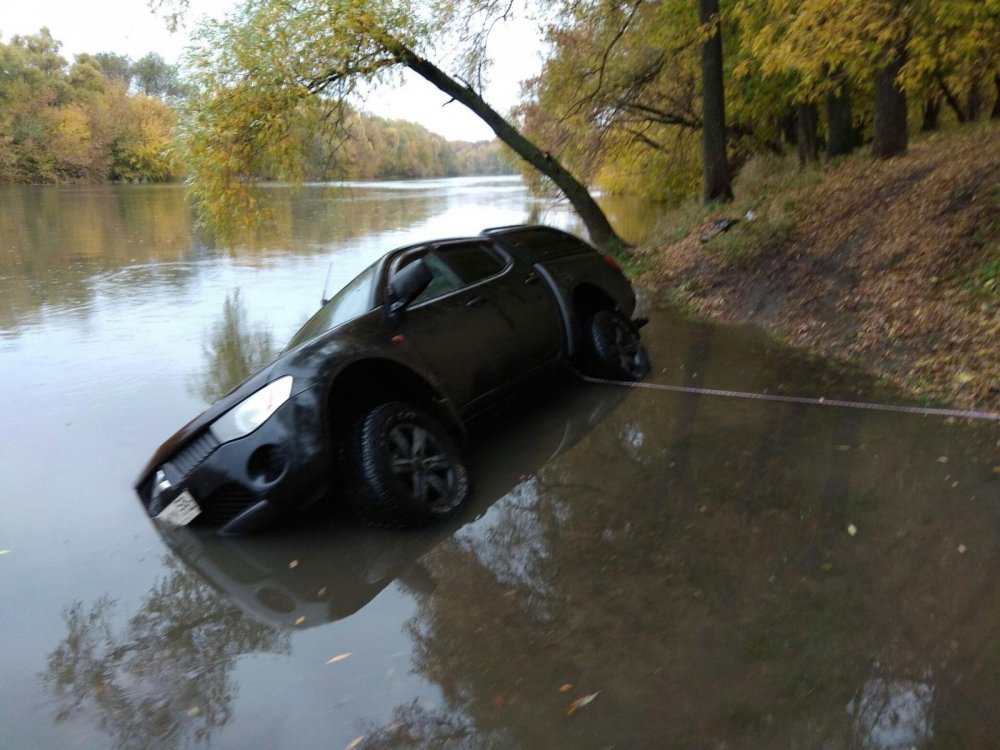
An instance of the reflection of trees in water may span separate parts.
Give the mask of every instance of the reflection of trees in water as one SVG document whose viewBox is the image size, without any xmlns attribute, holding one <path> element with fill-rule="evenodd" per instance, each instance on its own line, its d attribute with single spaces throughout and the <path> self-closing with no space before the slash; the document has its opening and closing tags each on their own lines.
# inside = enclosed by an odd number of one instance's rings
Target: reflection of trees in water
<svg viewBox="0 0 1000 750">
<path fill-rule="evenodd" d="M 114 601 L 103 597 L 89 608 L 77 601 L 64 612 L 68 635 L 50 655 L 43 679 L 59 700 L 56 721 L 63 722 L 79 714 L 92 715 L 100 728 L 114 737 L 114 747 L 179 747 L 195 742 L 208 742 L 215 731 L 230 721 L 236 688 L 229 673 L 240 655 L 263 652 L 290 654 L 289 634 L 246 617 L 241 610 L 171 558 L 166 558 L 167 572 L 152 588 L 142 605 L 119 633 L 113 625 Z"/>
<path fill-rule="evenodd" d="M 204 365 L 203 371 L 192 378 L 190 386 L 191 391 L 209 403 L 216 401 L 249 376 L 271 361 L 277 354 L 271 332 L 263 326 L 249 322 L 247 313 L 238 289 L 226 297 L 221 318 L 214 322 L 203 343 Z"/>
<path fill-rule="evenodd" d="M 946 736 L 954 747 L 990 747 L 996 724 L 990 713 L 998 697 L 989 671 L 1000 662 L 994 643 L 999 585 L 995 583 L 996 512 L 970 502 L 966 469 L 940 463 L 940 424 L 778 406 L 758 421 L 753 408 L 704 398 L 696 406 L 682 399 L 635 396 L 574 447 L 494 506 L 484 520 L 437 547 L 421 560 L 436 581 L 411 623 L 415 670 L 439 685 L 446 703 L 436 710 L 401 709 L 390 725 L 371 737 L 370 746 L 392 746 L 391 736 L 417 737 L 409 746 L 436 746 L 460 729 L 459 748 L 468 732 L 506 747 L 596 746 L 674 747 L 922 748 Z M 989 451 L 993 440 L 958 431 L 947 440 L 953 456 Z M 958 539 L 973 539 L 981 557 L 959 556 L 954 550 Z M 598 691 L 595 701 L 567 718 L 570 701 Z M 845 532 L 849 521 L 863 530 L 855 538 Z"/>
</svg>

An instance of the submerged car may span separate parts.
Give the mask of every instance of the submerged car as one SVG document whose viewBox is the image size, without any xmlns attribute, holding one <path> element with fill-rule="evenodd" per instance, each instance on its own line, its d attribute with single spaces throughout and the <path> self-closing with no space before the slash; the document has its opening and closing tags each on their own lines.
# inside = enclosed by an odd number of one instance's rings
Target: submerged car
<svg viewBox="0 0 1000 750">
<path fill-rule="evenodd" d="M 426 242 L 395 249 L 361 272 L 311 318 L 276 359 L 186 425 L 159 448 L 140 475 L 136 489 L 149 515 L 167 525 L 208 524 L 224 535 L 247 532 L 284 513 L 298 511 L 325 498 L 346 500 L 361 519 L 375 525 L 394 527 L 423 524 L 450 514 L 469 496 L 470 475 L 460 448 L 470 419 L 508 404 L 553 374 L 575 366 L 588 373 L 614 379 L 639 380 L 649 371 L 649 360 L 639 338 L 635 293 L 616 261 L 576 237 L 551 227 L 522 225 L 489 229 L 474 237 Z"/>
</svg>

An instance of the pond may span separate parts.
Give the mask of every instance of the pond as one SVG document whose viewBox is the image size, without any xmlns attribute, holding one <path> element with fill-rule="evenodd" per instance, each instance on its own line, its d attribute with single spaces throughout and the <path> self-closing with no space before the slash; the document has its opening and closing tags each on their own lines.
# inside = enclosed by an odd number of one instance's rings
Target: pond
<svg viewBox="0 0 1000 750">
<path fill-rule="evenodd" d="M 439 527 L 407 532 L 366 530 L 341 513 L 318 514 L 246 539 L 224 540 L 199 533 L 158 534 L 130 489 L 157 444 L 284 341 L 317 308 L 327 273 L 331 291 L 384 251 L 407 242 L 529 220 L 580 230 L 567 210 L 530 198 L 518 179 L 465 179 L 271 189 L 276 217 L 256 240 L 234 251 L 218 248 L 194 228 L 179 187 L 0 188 L 0 389 L 4 411 L 0 442 L 0 663 L 5 667 L 0 746 L 15 748 L 171 747 L 380 748 L 859 748 L 992 747 L 1000 731 L 1000 645 L 995 636 L 1000 620 L 1000 436 L 995 426 L 934 418 L 584 385 L 569 379 L 473 433 L 474 497 L 458 516 Z M 644 332 L 659 383 L 862 400 L 902 400 L 868 376 L 788 351 L 749 328 L 713 326 L 657 309 Z M 623 208 L 618 223 L 649 224 Z"/>
</svg>

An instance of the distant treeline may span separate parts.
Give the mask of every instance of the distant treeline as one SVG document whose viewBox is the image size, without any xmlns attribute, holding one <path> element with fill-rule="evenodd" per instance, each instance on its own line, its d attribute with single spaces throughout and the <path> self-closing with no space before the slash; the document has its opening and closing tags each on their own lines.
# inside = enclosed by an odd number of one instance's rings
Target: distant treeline
<svg viewBox="0 0 1000 750">
<path fill-rule="evenodd" d="M 0 41 L 0 182 L 46 183 L 119 181 L 162 182 L 183 179 L 186 165 L 171 136 L 185 107 L 188 88 L 177 67 L 167 63 L 154 52 L 134 61 L 117 53 L 78 54 L 70 65 L 60 54 L 61 45 L 44 27 L 38 34 L 12 37 L 9 42 Z M 327 138 L 313 135 L 309 150 L 313 157 L 303 177 L 314 180 L 420 178 L 478 174 L 512 173 L 513 167 L 503 158 L 498 142 L 450 142 L 414 123 L 380 118 L 351 111 L 346 119 L 347 131 Z"/>
</svg>

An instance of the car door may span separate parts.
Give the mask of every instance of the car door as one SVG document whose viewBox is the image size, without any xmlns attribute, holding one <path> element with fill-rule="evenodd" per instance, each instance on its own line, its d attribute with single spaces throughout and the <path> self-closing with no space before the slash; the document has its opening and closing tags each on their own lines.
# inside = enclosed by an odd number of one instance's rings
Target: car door
<svg viewBox="0 0 1000 750">
<path fill-rule="evenodd" d="M 408 306 L 396 325 L 408 352 L 420 361 L 423 367 L 433 373 L 446 392 L 460 408 L 471 411 L 512 386 L 523 374 L 522 348 L 510 319 L 506 317 L 508 304 L 500 298 L 509 291 L 509 278 L 515 266 L 512 259 L 485 240 L 464 240 L 438 244 L 398 259 L 393 266 L 398 268 L 417 255 L 423 258 L 433 277 L 427 289 Z"/>
</svg>

